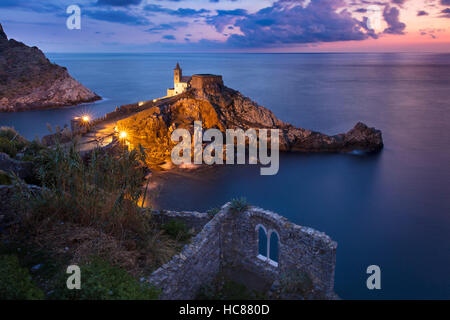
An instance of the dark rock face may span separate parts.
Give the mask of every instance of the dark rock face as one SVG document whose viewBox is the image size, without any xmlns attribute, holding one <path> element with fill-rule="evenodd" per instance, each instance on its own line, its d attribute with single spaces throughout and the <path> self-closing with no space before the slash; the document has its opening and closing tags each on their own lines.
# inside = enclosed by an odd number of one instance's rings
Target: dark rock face
<svg viewBox="0 0 450 320">
<path fill-rule="evenodd" d="M 339 134 L 335 136 L 331 136 L 305 129 L 295 127 L 276 118 L 273 112 L 257 104 L 237 91 L 220 85 L 212 88 L 208 87 L 187 92 L 187 95 L 192 95 L 197 99 L 209 101 L 218 112 L 220 120 L 222 120 L 225 128 L 240 128 L 244 129 L 255 128 L 263 128 L 280 129 L 280 150 L 285 151 L 322 152 L 348 152 L 356 150 L 372 152 L 379 151 L 383 148 L 382 132 L 374 128 L 370 128 L 361 122 L 356 124 L 355 127 L 345 134 Z"/>
<path fill-rule="evenodd" d="M 0 26 L 0 41 L 3 40 L 8 40 L 6 35 L 3 29 L 1 23 Z"/>
<path fill-rule="evenodd" d="M 202 121 L 203 129 L 216 128 L 223 132 L 227 129 L 280 129 L 280 151 L 318 152 L 350 152 L 356 150 L 368 152 L 380 151 L 383 147 L 383 141 L 381 131 L 367 127 L 364 123 L 359 123 L 347 133 L 331 136 L 305 129 L 295 127 L 276 118 L 273 112 L 259 105 L 240 93 L 223 85 L 222 81 L 215 81 L 204 86 L 189 88 L 186 92 L 174 97 L 163 107 L 145 110 L 119 122 L 117 127 L 121 131 L 126 131 L 132 143 L 141 144 L 148 152 L 155 162 L 168 160 L 173 144 L 170 139 L 171 132 L 178 128 L 186 128 L 193 134 L 193 122 L 197 120 Z"/>
<path fill-rule="evenodd" d="M 8 40 L 0 24 L 0 111 L 20 111 L 30 109 L 46 108 L 80 104 L 86 102 L 90 102 L 101 99 L 100 97 L 71 77 L 66 68 L 51 63 L 37 47 L 29 47 L 24 44 L 13 39 Z"/>
<path fill-rule="evenodd" d="M 283 130 L 285 137 L 284 141 L 285 143 L 284 150 L 292 151 L 315 152 L 349 152 L 357 150 L 357 151 L 374 152 L 380 151 L 383 147 L 382 133 L 374 128 L 370 128 L 359 121 L 348 133 L 331 136 L 299 128 L 291 127 Z"/>
</svg>

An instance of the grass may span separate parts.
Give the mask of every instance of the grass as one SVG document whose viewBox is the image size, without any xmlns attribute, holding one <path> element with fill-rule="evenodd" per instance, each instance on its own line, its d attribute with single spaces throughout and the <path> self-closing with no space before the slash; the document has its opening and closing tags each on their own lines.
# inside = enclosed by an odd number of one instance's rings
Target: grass
<svg viewBox="0 0 450 320">
<path fill-rule="evenodd" d="M 217 214 L 220 212 L 220 208 L 219 207 L 215 207 L 210 209 L 207 211 L 208 216 L 211 218 L 212 218 Z"/>
<path fill-rule="evenodd" d="M 0 185 L 10 185 L 12 184 L 12 180 L 10 175 L 5 172 L 1 170 L 0 171 Z"/>
<path fill-rule="evenodd" d="M 242 197 L 241 198 L 235 199 L 234 198 L 231 202 L 230 208 L 231 212 L 236 214 L 245 212 L 249 207 L 249 205 L 246 198 Z"/>
<path fill-rule="evenodd" d="M 40 290 L 47 293 L 54 285 L 52 282 L 55 274 L 57 273 L 70 263 L 68 257 L 64 256 L 56 257 L 49 251 L 22 241 L 21 242 L 8 240 L 0 243 L 0 256 L 12 255 L 17 257 L 20 263 L 20 267 L 26 270 L 32 280 L 32 282 L 37 284 Z"/>
<path fill-rule="evenodd" d="M 224 273 L 219 273 L 215 280 L 212 284 L 202 286 L 199 291 L 196 299 L 201 300 L 262 300 L 266 299 L 266 295 L 263 293 L 257 292 L 253 290 L 249 290 L 245 285 L 232 280 L 228 277 L 223 274 Z"/>
<path fill-rule="evenodd" d="M 280 276 L 281 293 L 284 295 L 295 295 L 305 297 L 310 293 L 313 288 L 313 282 L 309 274 L 302 270 L 294 269 L 283 272 Z"/>
<path fill-rule="evenodd" d="M 191 235 L 185 223 L 181 221 L 174 219 L 163 225 L 162 224 L 162 228 L 172 239 L 182 241 L 187 241 L 191 236 Z"/>
<path fill-rule="evenodd" d="M 61 273 L 57 288 L 50 295 L 50 299 L 75 300 L 152 300 L 158 298 L 160 291 L 145 282 L 142 283 L 134 278 L 123 269 L 119 267 L 113 266 L 108 262 L 97 257 L 93 257 L 87 263 L 80 266 L 80 272 L 82 276 L 81 289 L 77 290 L 75 289 L 69 290 L 66 285 L 67 273 Z"/>
<path fill-rule="evenodd" d="M 17 193 L 16 204 L 26 213 L 24 222 L 32 225 L 46 221 L 52 222 L 53 220 L 76 223 L 82 226 L 92 226 L 101 231 L 121 238 L 126 237 L 126 232 L 142 234 L 147 231 L 146 219 L 137 205 L 138 200 L 142 194 L 142 184 L 146 173 L 139 161 L 139 154 L 135 151 L 124 151 L 118 155 L 112 155 L 95 149 L 87 161 L 82 159 L 74 144 L 67 150 L 58 144 L 54 149 L 44 149 L 35 160 L 37 176 L 43 188 L 42 192 L 36 193 L 32 191 L 19 181 L 15 181 Z"/>
<path fill-rule="evenodd" d="M 26 146 L 27 146 L 28 142 L 26 139 L 19 135 L 19 134 L 14 128 L 2 126 L 0 129 L 0 151 L 7 154 L 13 158 L 18 154 L 16 153 L 23 151 Z"/>
<path fill-rule="evenodd" d="M 26 142 L 23 151 L 33 161 L 38 182 L 41 187 L 38 191 L 32 189 L 23 181 L 14 176 L 12 182 L 15 190 L 12 202 L 19 215 L 16 223 L 8 228 L 8 233 L 0 239 L 8 249 L 0 251 L 6 254 L 14 253 L 18 256 L 20 265 L 29 271 L 36 265 L 43 266 L 31 272 L 32 279 L 46 292 L 48 298 L 55 298 L 48 293 L 61 289 L 61 274 L 69 263 L 80 265 L 85 274 L 92 276 L 92 281 L 88 279 L 86 290 L 81 293 L 60 294 L 65 299 L 152 299 L 157 297 L 155 288 L 142 287 L 137 278 L 148 275 L 174 255 L 178 247 L 179 235 L 174 239 L 153 222 L 150 210 L 140 208 L 138 204 L 142 196 L 146 172 L 145 161 L 145 154 L 136 150 L 129 151 L 121 148 L 106 152 L 100 149 L 93 150 L 88 156 L 82 157 L 78 151 L 75 142 L 68 146 L 57 144 L 51 148 L 42 147 L 37 143 Z M 113 285 L 118 279 L 122 284 Z M 186 230 L 178 228 L 178 233 Z M 14 250 L 21 247 L 20 252 Z"/>
<path fill-rule="evenodd" d="M 20 266 L 18 257 L 15 255 L 0 255 L 0 300 L 40 300 L 44 298 L 44 294 L 32 280 L 28 270 Z"/>
<path fill-rule="evenodd" d="M 28 141 L 18 133 L 15 129 L 10 127 L 2 126 L 0 129 L 0 152 L 8 154 L 11 158 L 15 158 L 20 153 L 23 155 L 21 160 L 28 161 L 32 161 L 39 153 L 44 147 L 40 142 L 36 141 Z"/>
</svg>

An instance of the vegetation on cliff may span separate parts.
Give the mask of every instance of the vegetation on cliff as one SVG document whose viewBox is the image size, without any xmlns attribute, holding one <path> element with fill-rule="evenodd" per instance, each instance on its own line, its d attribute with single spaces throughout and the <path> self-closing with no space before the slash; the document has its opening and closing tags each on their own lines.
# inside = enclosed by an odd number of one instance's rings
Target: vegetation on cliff
<svg viewBox="0 0 450 320">
<path fill-rule="evenodd" d="M 21 267 L 30 272 L 33 281 L 45 294 L 46 298 L 89 299 L 136 299 L 157 297 L 157 291 L 137 279 L 146 276 L 171 258 L 186 242 L 190 235 L 184 226 L 162 225 L 153 222 L 151 209 L 142 209 L 139 205 L 142 199 L 143 184 L 147 170 L 144 165 L 145 155 L 140 151 L 121 148 L 107 151 L 96 149 L 83 158 L 73 142 L 69 147 L 58 144 L 51 148 L 43 147 L 32 156 L 37 186 L 32 187 L 15 175 L 11 174 L 14 190 L 12 196 L 5 197 L 12 202 L 12 207 L 2 207 L 0 223 L 0 257 L 8 260 L 10 255 L 17 256 Z M 80 292 L 67 292 L 61 279 L 68 279 L 64 269 L 71 264 L 79 264 L 85 274 L 83 287 Z M 31 144 L 24 139 L 25 146 Z M 115 282 L 121 278 L 121 285 Z M 6 130 L 10 135 L 13 130 Z"/>
<path fill-rule="evenodd" d="M 28 270 L 20 266 L 17 256 L 13 255 L 0 255 L 0 300 L 7 300 L 11 299 L 20 300 L 39 300 L 44 298 L 44 293 L 36 285 L 31 278 Z"/>
<path fill-rule="evenodd" d="M 38 140 L 31 141 L 31 142 L 27 140 L 23 137 L 14 129 L 10 127 L 2 126 L 0 129 L 0 152 L 6 153 L 8 155 L 12 158 L 16 158 L 20 154 L 20 160 L 28 161 L 34 159 L 37 155 L 44 147 Z"/>
</svg>

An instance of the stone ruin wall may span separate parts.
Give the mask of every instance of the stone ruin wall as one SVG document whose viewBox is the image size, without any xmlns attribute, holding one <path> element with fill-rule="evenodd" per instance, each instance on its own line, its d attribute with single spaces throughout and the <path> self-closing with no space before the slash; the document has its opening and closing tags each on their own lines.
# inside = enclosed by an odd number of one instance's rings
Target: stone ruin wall
<svg viewBox="0 0 450 320">
<path fill-rule="evenodd" d="M 152 273 L 148 282 L 163 290 L 159 299 L 195 299 L 200 288 L 203 284 L 213 282 L 220 269 L 221 264 L 220 247 L 220 225 L 224 217 L 224 213 L 218 215 L 204 226 L 201 232 L 195 236 L 191 243 L 187 245 L 183 248 L 182 252 L 176 255 L 167 263 Z M 195 225 L 205 220 L 201 217 L 196 221 L 195 214 L 187 214 L 183 217 L 179 216 L 176 219 Z M 160 216 L 158 219 L 166 219 Z M 169 213 L 169 216 L 173 215 Z"/>
<path fill-rule="evenodd" d="M 222 241 L 223 265 L 239 267 L 259 275 L 267 281 L 272 282 L 279 279 L 281 274 L 288 274 L 294 270 L 302 270 L 309 274 L 312 278 L 316 295 L 326 298 L 334 297 L 334 275 L 337 244 L 325 234 L 310 228 L 299 226 L 290 222 L 285 218 L 275 213 L 259 208 L 253 207 L 242 214 L 229 214 L 229 222 L 224 225 Z M 268 262 L 257 258 L 258 252 L 258 233 L 256 228 L 260 225 L 264 227 L 268 234 L 270 230 L 276 231 L 279 237 L 278 260 L 278 266 L 274 266 Z"/>
<path fill-rule="evenodd" d="M 330 299 L 335 297 L 334 290 L 334 275 L 337 244 L 326 235 L 313 229 L 299 226 L 291 223 L 285 218 L 275 213 L 254 207 L 249 208 L 245 213 L 230 213 L 228 202 L 213 219 L 208 222 L 199 234 L 193 239 L 192 243 L 188 245 L 168 263 L 157 270 L 150 277 L 149 281 L 163 290 L 160 299 L 191 299 L 195 298 L 200 287 L 214 280 L 217 274 L 224 268 L 242 268 L 261 277 L 269 283 L 279 280 L 280 275 L 293 269 L 299 269 L 307 272 L 313 280 L 315 297 Z M 275 230 L 279 236 L 279 251 L 278 268 L 257 258 L 258 252 L 258 237 L 256 227 L 261 224 L 268 230 Z M 168 212 L 164 219 L 175 218 L 185 222 L 190 227 L 197 226 L 205 221 L 207 214 L 191 213 L 179 214 Z"/>
<path fill-rule="evenodd" d="M 188 229 L 193 229 L 196 233 L 200 232 L 203 228 L 212 218 L 206 213 L 202 213 L 189 211 L 184 211 L 180 212 L 176 211 L 157 211 L 152 213 L 152 218 L 156 223 L 161 224 L 165 224 L 172 220 L 178 220 L 184 222 L 184 223 Z"/>
<path fill-rule="evenodd" d="M 193 75 L 190 84 L 192 88 L 197 89 L 201 89 L 209 87 L 217 87 L 217 86 L 221 87 L 224 85 L 223 81 L 222 76 L 218 75 Z"/>
</svg>

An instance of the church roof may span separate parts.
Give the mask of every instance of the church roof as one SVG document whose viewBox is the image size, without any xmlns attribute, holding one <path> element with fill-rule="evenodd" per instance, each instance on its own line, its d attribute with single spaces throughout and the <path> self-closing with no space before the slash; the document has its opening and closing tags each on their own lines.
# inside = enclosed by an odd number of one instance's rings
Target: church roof
<svg viewBox="0 0 450 320">
<path fill-rule="evenodd" d="M 179 63 L 177 62 L 175 69 L 176 70 L 181 70 Z"/>
<path fill-rule="evenodd" d="M 186 83 L 190 81 L 191 81 L 192 77 L 190 76 L 183 76 L 180 81 L 181 82 L 186 82 Z"/>
</svg>

